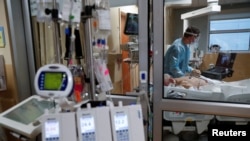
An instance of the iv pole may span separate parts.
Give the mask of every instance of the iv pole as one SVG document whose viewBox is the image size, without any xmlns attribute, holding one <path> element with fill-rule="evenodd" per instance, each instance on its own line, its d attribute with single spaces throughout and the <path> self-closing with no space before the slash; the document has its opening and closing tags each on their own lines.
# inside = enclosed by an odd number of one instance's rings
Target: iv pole
<svg viewBox="0 0 250 141">
<path fill-rule="evenodd" d="M 51 14 L 53 22 L 54 29 L 53 34 L 53 35 L 55 38 L 54 44 L 55 56 L 55 62 L 61 64 L 62 60 L 60 56 L 61 52 L 61 50 L 59 49 L 61 49 L 59 41 L 59 32 L 58 17 L 59 10 L 57 9 L 57 5 L 56 0 L 53 0 L 53 7 L 50 11 L 50 9 L 45 9 L 45 13 L 48 15 L 49 14 Z"/>
<path fill-rule="evenodd" d="M 94 100 L 98 99 L 95 96 L 95 82 L 94 65 L 93 55 L 92 40 L 91 23 L 91 16 L 92 16 L 91 12 L 93 7 L 91 6 L 89 1 L 88 0 L 84 0 L 83 3 L 83 8 L 84 12 L 83 17 L 84 31 L 85 43 L 84 41 L 85 46 L 86 62 L 87 60 L 86 66 L 87 68 L 86 77 L 89 78 L 90 84 L 88 85 L 89 95 L 90 100 Z"/>
</svg>

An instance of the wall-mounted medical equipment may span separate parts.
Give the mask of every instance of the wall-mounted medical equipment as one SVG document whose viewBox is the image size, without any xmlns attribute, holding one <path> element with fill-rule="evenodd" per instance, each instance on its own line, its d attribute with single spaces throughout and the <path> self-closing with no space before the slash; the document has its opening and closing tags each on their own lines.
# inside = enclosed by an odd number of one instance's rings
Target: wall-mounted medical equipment
<svg viewBox="0 0 250 141">
<path fill-rule="evenodd" d="M 125 14 L 127 15 L 126 20 L 124 31 L 124 34 L 129 35 L 138 35 L 138 14 L 130 13 Z"/>
<path fill-rule="evenodd" d="M 138 28 L 139 30 L 138 23 L 138 14 L 134 13 L 127 13 L 126 16 L 125 26 L 123 32 L 124 34 L 129 36 L 129 42 L 125 45 L 121 45 L 121 49 L 125 51 L 128 51 L 129 55 L 129 58 L 124 58 L 128 60 L 125 60 L 125 62 L 134 63 L 138 63 L 139 61 L 139 52 L 138 35 Z"/>
<path fill-rule="evenodd" d="M 138 42 L 129 42 L 126 44 L 120 45 L 121 49 L 124 51 L 128 51 L 128 58 L 126 58 L 122 61 L 129 63 L 133 63 L 131 64 L 135 63 L 139 63 L 139 46 Z"/>
</svg>

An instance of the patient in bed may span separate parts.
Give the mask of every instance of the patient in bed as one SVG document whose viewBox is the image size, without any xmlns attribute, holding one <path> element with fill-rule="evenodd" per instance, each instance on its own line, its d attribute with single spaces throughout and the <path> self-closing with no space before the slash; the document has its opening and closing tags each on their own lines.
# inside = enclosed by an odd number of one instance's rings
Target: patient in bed
<svg viewBox="0 0 250 141">
<path fill-rule="evenodd" d="M 198 89 L 202 86 L 209 84 L 209 81 L 203 77 L 197 77 L 189 76 L 185 76 L 178 78 L 174 78 L 172 77 L 168 74 L 164 74 L 164 85 L 167 86 L 171 85 L 174 86 L 183 86 L 185 88 L 190 89 L 188 88 L 193 87 Z"/>
<path fill-rule="evenodd" d="M 181 86 L 187 89 L 191 88 L 191 87 L 195 88 L 206 87 L 209 85 L 218 86 L 241 86 L 250 87 L 250 78 L 248 78 L 241 80 L 236 81 L 228 82 L 212 79 L 202 76 L 185 76 L 177 78 L 174 78 L 172 77 L 168 74 L 164 74 L 164 86 Z"/>
</svg>

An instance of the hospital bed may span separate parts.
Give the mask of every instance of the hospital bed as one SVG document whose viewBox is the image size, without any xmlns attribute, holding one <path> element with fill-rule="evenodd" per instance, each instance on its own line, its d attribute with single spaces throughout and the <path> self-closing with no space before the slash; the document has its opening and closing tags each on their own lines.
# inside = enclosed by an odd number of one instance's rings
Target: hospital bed
<svg viewBox="0 0 250 141">
<path fill-rule="evenodd" d="M 210 115 L 194 114 L 190 113 L 176 112 L 164 111 L 163 116 L 164 120 L 169 121 L 171 121 L 171 126 L 165 126 L 164 125 L 163 130 L 167 130 L 175 134 L 176 135 L 180 133 L 182 131 L 197 131 L 198 135 L 202 133 L 206 130 L 209 123 L 215 117 L 214 115 Z M 164 86 L 164 97 L 171 98 L 199 99 L 202 100 L 207 99 L 205 100 L 217 99 L 221 97 L 220 93 L 215 92 L 198 90 L 192 89 L 188 89 L 188 90 L 183 87 L 178 87 Z M 189 121 L 195 122 L 195 126 L 186 126 L 187 121 L 191 122 Z"/>
<path fill-rule="evenodd" d="M 240 103 L 250 103 L 250 79 L 247 79 L 239 81 L 232 82 L 214 81 L 210 79 L 207 79 L 209 83 L 208 85 L 202 86 L 198 88 L 192 87 L 188 89 L 181 86 L 173 86 L 175 85 L 164 86 L 164 98 L 190 99 L 201 100 L 224 101 Z M 182 131 L 189 130 L 197 131 L 198 135 L 207 130 L 208 125 L 212 119 L 216 119 L 219 121 L 232 121 L 238 124 L 247 124 L 250 119 L 221 116 L 207 115 L 194 114 L 190 113 L 174 112 L 164 111 L 163 116 L 164 120 L 171 121 L 173 126 L 167 126 L 163 127 L 164 130 L 168 130 L 177 135 Z M 192 121 L 196 122 L 195 127 L 190 128 L 185 126 L 187 121 Z M 205 79 L 207 78 L 202 78 Z"/>
<path fill-rule="evenodd" d="M 244 103 L 249 104 L 250 102 L 250 79 L 244 79 L 246 80 L 242 80 L 234 82 L 229 82 L 228 85 L 222 85 L 221 88 L 222 92 L 224 95 L 224 101 L 240 103 Z M 234 117 L 220 116 L 216 116 L 216 118 L 218 121 L 229 122 L 233 122 L 237 125 L 245 125 L 249 123 L 250 121 L 250 119 L 248 118 L 240 118 Z"/>
<path fill-rule="evenodd" d="M 239 103 L 250 103 L 250 79 L 246 79 L 238 81 L 230 82 L 219 81 L 215 80 L 215 81 L 208 78 L 202 77 L 202 79 L 204 79 L 208 81 L 208 85 L 200 86 L 199 88 L 195 87 L 188 88 L 188 89 L 181 86 L 173 86 L 175 85 L 164 86 L 164 97 L 167 98 L 176 98 L 191 99 L 202 100 L 223 101 L 227 101 Z"/>
</svg>

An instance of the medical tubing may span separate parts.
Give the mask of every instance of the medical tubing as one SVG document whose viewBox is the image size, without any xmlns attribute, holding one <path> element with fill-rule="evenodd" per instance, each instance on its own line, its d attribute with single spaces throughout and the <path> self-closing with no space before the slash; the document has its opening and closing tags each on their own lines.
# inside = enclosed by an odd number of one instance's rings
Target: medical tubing
<svg viewBox="0 0 250 141">
<path fill-rule="evenodd" d="M 76 26 L 72 25 L 71 34 L 71 39 L 70 52 L 70 57 L 69 62 L 71 66 L 73 63 L 72 55 L 74 51 L 75 47 L 75 31 L 74 33 L 75 29 L 75 27 Z"/>
</svg>

